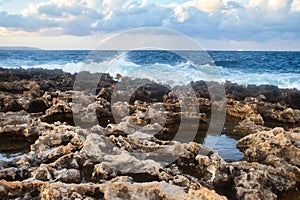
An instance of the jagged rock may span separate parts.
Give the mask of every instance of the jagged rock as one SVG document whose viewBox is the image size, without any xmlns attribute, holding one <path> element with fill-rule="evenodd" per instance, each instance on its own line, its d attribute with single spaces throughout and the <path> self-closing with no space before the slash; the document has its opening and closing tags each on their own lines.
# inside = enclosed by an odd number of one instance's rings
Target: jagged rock
<svg viewBox="0 0 300 200">
<path fill-rule="evenodd" d="M 21 104 L 23 107 L 23 109 L 30 113 L 37 113 L 41 112 L 44 113 L 49 107 L 48 101 L 42 98 L 38 98 L 27 100 L 22 98 L 18 100 L 19 104 Z"/>
<path fill-rule="evenodd" d="M 185 199 L 183 200 L 224 200 L 228 199 L 224 196 L 218 195 L 214 190 L 210 190 L 204 187 L 198 190 L 189 190 L 188 192 L 188 196 L 183 198 Z"/>
<path fill-rule="evenodd" d="M 94 133 L 89 133 L 87 137 L 83 144 L 83 146 L 80 152 L 81 156 L 85 161 L 85 162 L 98 163 L 102 162 L 104 159 L 105 154 L 110 152 L 112 150 L 113 146 L 113 145 L 109 139 L 103 135 L 96 134 Z"/>
<path fill-rule="evenodd" d="M 242 175 L 238 181 L 239 182 L 246 179 L 254 181 L 255 179 L 263 185 L 270 185 L 269 189 L 263 186 L 257 187 L 255 188 L 255 192 L 252 196 L 260 197 L 265 189 L 269 190 L 268 193 L 275 190 L 280 191 L 288 190 L 296 186 L 296 185 L 300 180 L 300 170 L 299 166 L 300 160 L 300 139 L 299 134 L 290 131 L 286 131 L 282 128 L 275 128 L 271 130 L 259 132 L 248 136 L 240 140 L 236 147 L 240 148 L 244 152 L 246 160 L 250 162 L 259 162 L 266 165 L 257 164 L 253 164 L 254 168 L 250 173 L 254 175 Z M 263 198 L 266 199 L 276 199 L 276 195 L 266 196 L 264 193 Z M 247 191 L 243 191 L 245 196 L 252 195 Z M 248 185 L 247 188 L 250 189 L 255 186 Z M 251 164 L 247 164 L 247 165 L 251 166 Z"/>
<path fill-rule="evenodd" d="M 112 115 L 110 107 L 110 103 L 106 100 L 102 98 L 97 98 L 94 96 L 88 95 L 81 91 L 69 91 L 65 92 L 58 92 L 53 94 L 47 94 L 45 98 L 46 98 L 50 101 L 52 106 L 47 110 L 45 115 L 40 119 L 43 121 L 49 123 L 53 123 L 58 121 L 67 123 L 71 125 L 76 125 L 80 126 L 84 128 L 91 127 L 100 123 L 102 126 L 101 118 L 105 117 L 108 118 L 112 117 Z"/>
<path fill-rule="evenodd" d="M 84 139 L 84 135 L 88 135 L 86 130 L 65 125 L 48 125 L 44 124 L 45 128 L 42 135 L 39 138 L 31 147 L 31 151 L 30 154 L 33 159 L 38 162 L 45 162 L 54 161 L 65 155 L 69 154 L 76 151 L 79 151 L 82 147 Z"/>
<path fill-rule="evenodd" d="M 11 168 L 7 168 L 0 170 L 0 179 L 3 179 L 9 181 L 22 180 L 26 179 L 30 177 L 30 169 L 29 171 L 27 167 L 14 168 L 16 167 L 9 167 Z"/>
<path fill-rule="evenodd" d="M 21 80 L 22 81 L 6 82 L 0 82 L 0 91 L 6 92 L 14 94 L 23 94 L 23 92 L 33 90 L 37 90 L 38 93 L 39 87 L 35 81 Z"/>
<path fill-rule="evenodd" d="M 19 103 L 17 98 L 13 95 L 9 94 L 6 94 L 1 92 L 0 95 L 0 111 L 3 112 L 8 112 L 10 111 L 15 112 L 23 110 L 23 106 Z"/>
<path fill-rule="evenodd" d="M 118 101 L 127 102 L 131 104 L 132 104 L 137 100 L 139 100 L 145 102 L 162 102 L 163 100 L 164 95 L 167 95 L 170 91 L 170 89 L 166 86 L 159 84 L 149 80 L 150 79 L 131 79 L 127 77 L 122 77 L 122 78 L 119 83 L 115 85 L 114 90 L 118 92 L 114 93 L 113 93 L 112 97 L 111 97 L 114 102 Z"/>
<path fill-rule="evenodd" d="M 298 127 L 290 129 L 291 132 L 298 133 L 299 135 L 300 131 L 300 127 Z"/>
<path fill-rule="evenodd" d="M 172 185 L 165 182 L 139 183 L 132 183 L 120 182 L 116 183 L 110 182 L 102 184 L 80 184 L 50 183 L 38 181 L 30 182 L 7 182 L 3 180 L 0 180 L 0 196 L 8 198 L 16 198 L 20 197 L 46 199 L 55 199 L 59 198 L 64 199 L 72 198 L 89 199 L 131 199 L 135 200 L 142 199 L 171 199 L 178 200 L 182 199 L 187 200 L 191 199 L 220 200 L 226 200 L 227 198 L 205 188 L 202 188 L 198 190 L 190 190 L 186 193 L 182 187 Z"/>
<path fill-rule="evenodd" d="M 135 117 L 133 117 L 127 116 L 129 117 L 124 117 L 120 123 L 116 124 L 110 124 L 106 127 L 105 132 L 106 130 L 106 135 L 110 136 L 111 135 L 122 135 L 124 136 L 132 134 L 138 131 L 145 132 L 149 134 L 153 135 L 163 129 L 163 128 L 159 123 L 149 124 L 142 126 L 139 125 L 139 123 Z"/>
<path fill-rule="evenodd" d="M 203 189 L 196 191 L 190 190 L 189 193 L 184 192 L 182 188 L 177 186 L 171 185 L 167 183 L 163 182 L 154 182 L 152 183 L 144 183 L 136 184 L 138 183 L 130 184 L 131 183 L 108 184 L 104 185 L 104 198 L 111 199 L 121 198 L 132 199 L 162 199 L 160 198 L 169 199 L 194 199 L 226 199 L 225 197 L 215 194 L 217 193 L 211 192 L 209 193 L 207 189 Z M 205 194 L 210 194 L 206 197 Z"/>
<path fill-rule="evenodd" d="M 247 160 L 254 162 L 254 161 L 264 163 L 273 164 L 269 162 L 268 156 L 274 156 L 282 159 L 290 164 L 295 165 L 299 167 L 300 159 L 300 135 L 292 132 L 286 131 L 282 128 L 275 128 L 271 130 L 259 132 L 255 134 L 250 135 L 243 138 L 238 142 L 237 147 L 243 151 Z"/>
<path fill-rule="evenodd" d="M 300 111 L 298 110 L 294 110 L 291 108 L 287 108 L 289 109 L 286 109 L 282 111 L 276 113 L 272 113 L 271 116 L 271 118 L 280 122 L 287 123 L 296 123 L 300 122 Z"/>
<path fill-rule="evenodd" d="M 227 105 L 226 109 L 227 115 L 235 117 L 242 119 L 244 119 L 248 117 L 255 112 L 253 110 L 249 105 L 245 104 L 240 103 L 242 102 L 231 100 L 230 99 L 227 103 Z"/>
<path fill-rule="evenodd" d="M 40 87 L 35 81 L 31 81 L 21 80 L 23 81 L 7 82 L 0 82 L 1 93 L 0 97 L 1 107 L 1 111 L 7 112 L 10 111 L 16 111 L 25 110 L 30 113 L 34 113 L 45 112 L 46 109 L 50 107 L 46 99 L 42 98 L 42 93 L 40 89 Z"/>
<path fill-rule="evenodd" d="M 257 109 L 258 107 L 257 112 L 261 114 L 264 119 L 272 122 L 276 122 L 279 124 L 299 124 L 300 122 L 300 111 L 296 109 L 289 108 L 286 106 L 282 106 L 282 105 L 278 103 L 274 104 L 266 103 L 261 103 L 263 104 L 258 104 Z"/>
<path fill-rule="evenodd" d="M 162 167 L 160 164 L 152 160 L 140 160 L 136 158 L 128 153 L 125 153 L 124 151 L 120 153 L 122 154 L 114 155 L 105 155 L 104 157 L 104 161 L 99 164 L 95 165 L 94 171 L 92 177 L 94 180 L 101 179 L 110 179 L 115 177 L 119 175 L 126 175 L 130 176 L 132 175 L 139 176 L 148 175 L 153 177 L 150 179 L 159 179 L 157 178 L 160 172 L 159 171 Z M 147 182 L 147 178 L 143 181 Z"/>
<path fill-rule="evenodd" d="M 67 169 L 79 169 L 80 167 L 80 157 L 78 152 L 73 153 L 69 154 L 63 156 L 59 158 L 54 162 L 48 165 L 51 166 L 52 166 L 59 170 L 62 169 L 66 168 Z"/>
<path fill-rule="evenodd" d="M 254 198 L 263 199 L 277 199 L 277 195 L 283 191 L 286 191 L 294 188 L 299 180 L 300 171 L 291 165 L 287 166 L 286 163 L 282 163 L 275 166 L 270 166 L 261 164 L 254 162 L 252 163 L 244 161 L 235 162 L 231 163 L 227 163 L 216 154 L 212 154 L 207 156 L 203 155 L 198 155 L 196 159 L 198 163 L 197 170 L 200 174 L 196 176 L 207 185 L 207 187 L 225 188 L 229 191 L 225 192 L 230 196 L 230 191 L 236 191 L 234 196 L 230 198 L 245 199 L 250 199 Z"/>
<path fill-rule="evenodd" d="M 247 119 L 250 119 L 248 120 L 252 122 L 256 125 L 260 125 L 263 126 L 264 125 L 264 121 L 261 115 L 259 114 L 253 114 Z"/>
<path fill-rule="evenodd" d="M 232 163 L 232 167 L 234 167 L 235 174 L 234 182 L 235 188 L 237 192 L 236 195 L 239 199 L 248 198 L 271 199 L 277 199 L 277 194 L 295 187 L 298 180 L 299 182 L 299 168 L 298 171 L 298 178 L 295 177 L 295 172 L 289 171 L 291 168 L 287 169 L 285 165 L 278 166 L 276 167 L 268 166 L 256 163 L 240 162 L 236 163 Z"/>
<path fill-rule="evenodd" d="M 39 168 L 35 171 L 33 176 L 34 176 L 35 179 L 43 181 L 48 181 L 53 179 L 51 173 L 49 172 L 53 170 L 52 169 L 46 165 L 45 164 L 41 164 Z"/>
<path fill-rule="evenodd" d="M 55 171 L 54 174 L 55 178 L 56 176 L 56 180 L 61 181 L 65 183 L 79 183 L 81 182 L 80 171 L 76 169 L 61 169 L 63 170 Z"/>
<path fill-rule="evenodd" d="M 280 89 L 276 86 L 266 85 L 254 86 L 256 85 L 248 85 L 247 87 L 226 81 L 225 86 L 226 93 L 228 98 L 234 99 L 237 100 L 243 100 L 247 97 L 261 97 L 263 96 L 262 100 L 272 103 L 277 103 L 277 102 L 285 104 L 295 109 L 300 109 L 299 97 L 300 93 L 299 90 L 295 89 Z"/>
<path fill-rule="evenodd" d="M 26 112 L 25 111 L 22 111 L 18 112 L 8 112 L 4 114 L 4 113 L 0 115 L 0 125 L 1 131 L 0 131 L 3 135 L 6 131 L 8 133 L 11 132 L 21 132 L 31 123 L 32 119 L 30 115 Z M 7 131 L 4 129 L 12 129 Z"/>
<path fill-rule="evenodd" d="M 201 130 L 210 120 L 212 105 L 221 110 L 225 103 L 221 101 L 211 102 L 207 82 L 201 81 L 191 83 L 192 87 L 180 86 L 170 89 L 166 86 L 157 84 L 146 79 L 132 79 L 122 76 L 117 83 L 109 74 L 91 74 L 87 72 L 78 73 L 86 79 L 78 80 L 72 92 L 75 76 L 59 70 L 48 71 L 39 69 L 25 70 L 20 69 L 12 70 L 0 69 L 0 135 L 1 143 L 0 150 L 10 150 L 11 142 L 4 146 L 5 138 L 17 139 L 23 143 L 29 139 L 28 154 L 19 156 L 10 161 L 0 161 L 0 199 L 213 199 L 227 199 L 219 194 L 224 194 L 230 199 L 279 199 L 279 194 L 299 187 L 300 178 L 299 161 L 300 138 L 298 125 L 300 119 L 298 98 L 300 93 L 296 90 L 284 90 L 271 86 L 240 86 L 226 81 L 227 114 L 242 120 L 232 131 L 240 137 L 249 135 L 239 141 L 238 146 L 245 154 L 243 161 L 227 162 L 218 155 L 218 153 L 192 141 L 194 138 L 186 142 L 170 141 L 176 134 L 182 118 L 191 119 L 186 125 L 187 131 L 192 125 L 191 120 L 200 120 L 200 128 L 196 125 Z M 267 126 L 271 127 L 271 123 L 285 127 L 287 131 L 279 128 L 271 130 Z M 218 83 L 208 83 L 209 87 L 217 89 L 223 86 Z M 95 88 L 89 88 L 93 78 L 97 78 Z M 222 91 L 213 98 L 222 101 Z M 200 112 L 194 112 L 199 105 Z M 29 144 L 35 141 L 35 143 L 29 148 Z M 188 138 L 188 134 L 182 137 Z"/>
<path fill-rule="evenodd" d="M 22 111 L 18 112 L 9 112 L 0 114 L 0 137 L 7 137 L 13 140 L 24 140 L 31 141 L 35 140 L 38 136 L 38 132 L 37 128 L 34 124 L 34 122 L 35 118 L 30 115 L 26 112 L 25 111 Z"/>
<path fill-rule="evenodd" d="M 72 103 L 63 101 L 64 100 L 60 100 L 56 102 L 47 110 L 46 109 L 46 114 L 40 119 L 43 121 L 49 123 L 53 123 L 58 121 L 62 122 L 66 122 L 71 125 L 75 124 L 74 123 L 73 118 L 72 107 Z"/>
<path fill-rule="evenodd" d="M 111 135 L 110 138 L 111 142 L 116 146 L 127 151 L 132 152 L 141 152 L 139 153 L 146 152 L 152 152 L 158 150 L 160 147 L 160 145 L 167 144 L 170 142 L 168 141 L 162 141 L 157 139 L 153 136 L 145 133 L 140 132 L 136 132 L 132 134 L 127 136 L 127 138 L 125 137 L 120 136 L 116 137 L 117 136 Z"/>
<path fill-rule="evenodd" d="M 233 128 L 232 133 L 237 136 L 242 137 L 259 132 L 264 131 L 270 130 L 271 129 L 264 126 L 264 121 L 260 114 L 253 114 L 251 115 L 239 123 L 238 125 Z"/>
<path fill-rule="evenodd" d="M 121 119 L 124 117 L 129 115 L 130 111 L 130 107 L 128 103 L 126 102 L 121 102 L 119 101 L 112 104 L 112 110 L 115 117 L 117 117 Z"/>
</svg>

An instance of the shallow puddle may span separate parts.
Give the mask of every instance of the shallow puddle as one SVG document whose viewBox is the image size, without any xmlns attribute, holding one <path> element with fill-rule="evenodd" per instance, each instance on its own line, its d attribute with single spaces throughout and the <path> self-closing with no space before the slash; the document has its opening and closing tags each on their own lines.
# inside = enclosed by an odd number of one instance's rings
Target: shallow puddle
<svg viewBox="0 0 300 200">
<path fill-rule="evenodd" d="M 219 135 L 221 136 L 208 135 L 206 136 L 204 144 L 205 147 L 209 147 L 217 151 L 222 158 L 228 161 L 237 161 L 242 159 L 244 155 L 240 150 L 236 148 L 236 145 L 238 141 L 224 134 Z"/>
<path fill-rule="evenodd" d="M 10 161 L 19 156 L 21 156 L 27 153 L 23 152 L 19 152 L 17 153 L 0 153 L 0 162 L 1 160 L 4 161 Z"/>
</svg>

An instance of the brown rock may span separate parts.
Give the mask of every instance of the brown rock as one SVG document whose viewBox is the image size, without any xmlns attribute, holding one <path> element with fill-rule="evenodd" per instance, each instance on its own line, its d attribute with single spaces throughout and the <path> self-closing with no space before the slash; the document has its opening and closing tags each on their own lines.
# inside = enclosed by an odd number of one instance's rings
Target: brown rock
<svg viewBox="0 0 300 200">
<path fill-rule="evenodd" d="M 172 185 L 165 182 L 139 183 L 118 182 L 116 183 L 110 182 L 103 184 L 76 184 L 54 183 L 43 182 L 39 181 L 25 182 L 8 182 L 0 179 L 0 196 L 4 198 L 16 198 L 20 197 L 27 198 L 58 199 L 78 198 L 82 199 L 86 198 L 101 199 L 131 199 L 135 200 L 144 199 L 162 199 L 175 200 L 186 199 L 221 200 L 226 200 L 227 198 L 205 188 L 202 188 L 198 190 L 189 190 L 188 194 L 182 187 Z"/>
<path fill-rule="evenodd" d="M 226 110 L 227 114 L 228 115 L 242 119 L 247 119 L 245 118 L 250 117 L 250 115 L 254 113 L 253 109 L 248 105 L 247 104 L 243 104 L 240 102 L 232 100 L 230 100 L 227 102 L 227 106 Z"/>
<path fill-rule="evenodd" d="M 263 127 L 264 121 L 260 114 L 253 114 L 251 115 L 239 123 L 238 125 L 233 128 L 232 133 L 237 136 L 242 137 L 259 132 L 264 131 L 270 130 L 271 129 L 264 126 Z"/>
<path fill-rule="evenodd" d="M 300 160 L 300 146 L 299 148 L 300 135 L 292 132 L 286 131 L 282 128 L 275 128 L 271 130 L 259 132 L 245 137 L 238 142 L 237 147 L 243 151 L 247 159 L 252 162 L 256 161 L 269 164 L 273 164 L 266 161 L 267 157 L 272 155 L 280 158 L 289 163 L 293 165 L 299 166 Z"/>
</svg>

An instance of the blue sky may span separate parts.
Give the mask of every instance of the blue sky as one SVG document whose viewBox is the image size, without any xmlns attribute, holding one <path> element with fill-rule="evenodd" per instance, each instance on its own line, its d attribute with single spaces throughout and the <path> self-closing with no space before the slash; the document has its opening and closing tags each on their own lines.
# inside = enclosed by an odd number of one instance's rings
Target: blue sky
<svg viewBox="0 0 300 200">
<path fill-rule="evenodd" d="M 191 0 L 187 1 L 179 0 L 175 1 L 167 0 L 161 1 L 153 0 L 36 0 L 0 0 L 0 45 L 7 46 L 33 46 L 48 49 L 94 49 L 96 43 L 115 33 L 141 27 L 163 27 L 181 32 L 196 40 L 206 49 L 213 49 L 276 50 L 300 50 L 300 0 Z"/>
</svg>

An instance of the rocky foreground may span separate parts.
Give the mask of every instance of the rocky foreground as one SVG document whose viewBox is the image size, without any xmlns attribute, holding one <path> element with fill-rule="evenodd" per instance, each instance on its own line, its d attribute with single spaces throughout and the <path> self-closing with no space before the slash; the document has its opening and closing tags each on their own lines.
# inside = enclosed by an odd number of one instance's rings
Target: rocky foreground
<svg viewBox="0 0 300 200">
<path fill-rule="evenodd" d="M 43 70 L 39 69 L 23 70 L 0 69 L 0 152 L 14 152 L 22 149 L 26 154 L 9 161 L 0 160 L 0 199 L 215 199 L 300 199 L 300 91 L 295 89 L 283 90 L 273 86 L 241 86 L 229 82 L 225 82 L 226 96 L 226 124 L 233 119 L 238 123 L 224 131 L 230 136 L 239 139 L 237 146 L 245 155 L 241 161 L 226 161 L 214 151 L 206 148 L 196 142 L 183 142 L 172 140 L 178 130 L 182 115 L 199 121 L 199 132 L 207 130 L 210 122 L 212 104 L 219 104 L 211 101 L 207 86 L 202 80 L 191 84 L 196 93 L 200 111 L 198 115 L 190 115 L 180 107 L 180 99 L 174 94 L 186 91 L 185 85 L 172 90 L 155 83 L 148 83 L 144 86 L 130 92 L 130 102 L 119 101 L 111 105 L 112 94 L 117 81 L 107 74 L 103 74 L 93 94 L 89 90 L 73 91 L 76 76 L 59 70 Z M 72 100 L 75 93 L 84 99 L 90 99 L 92 103 L 75 109 Z M 165 124 L 151 123 L 151 119 L 160 119 L 163 114 L 166 120 Z M 131 85 L 142 80 L 133 80 L 122 78 L 123 83 L 127 81 Z M 116 124 L 112 110 L 122 119 Z M 128 94 L 128 88 L 123 88 L 123 95 Z M 131 115 L 122 117 L 127 110 Z M 154 107 L 165 108 L 160 111 Z M 85 76 L 94 76 L 86 72 Z M 91 115 L 96 112 L 96 118 Z"/>
</svg>

